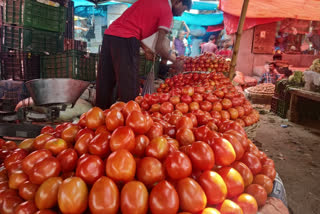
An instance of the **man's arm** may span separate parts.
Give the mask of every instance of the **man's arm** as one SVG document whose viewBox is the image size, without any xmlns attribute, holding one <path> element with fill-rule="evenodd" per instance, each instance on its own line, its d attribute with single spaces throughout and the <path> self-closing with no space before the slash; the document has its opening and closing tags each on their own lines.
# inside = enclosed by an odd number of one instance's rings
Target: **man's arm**
<svg viewBox="0 0 320 214">
<path fill-rule="evenodd" d="M 190 33 L 190 30 L 187 24 L 183 21 L 183 24 L 186 30 L 186 38 L 188 38 Z"/>
<path fill-rule="evenodd" d="M 263 74 L 259 82 L 257 83 L 263 83 L 265 79 L 265 74 Z"/>
<path fill-rule="evenodd" d="M 172 51 L 170 48 L 170 42 L 168 38 L 167 37 L 167 31 L 163 29 L 159 29 L 158 32 L 158 37 L 155 49 L 156 49 L 156 51 L 161 57 L 173 62 L 177 61 L 176 60 L 176 58 L 172 53 L 171 55 Z"/>
</svg>

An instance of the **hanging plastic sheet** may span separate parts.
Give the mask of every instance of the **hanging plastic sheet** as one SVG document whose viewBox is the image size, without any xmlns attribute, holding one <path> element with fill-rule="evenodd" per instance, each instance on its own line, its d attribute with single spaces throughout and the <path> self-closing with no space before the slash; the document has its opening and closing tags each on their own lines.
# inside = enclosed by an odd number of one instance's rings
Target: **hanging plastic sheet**
<svg viewBox="0 0 320 214">
<path fill-rule="evenodd" d="M 190 9 L 201 10 L 217 10 L 218 4 L 218 2 L 206 2 L 198 1 L 194 1 L 192 4 L 192 8 Z"/>
<path fill-rule="evenodd" d="M 194 25 L 209 26 L 221 24 L 223 23 L 223 13 L 219 12 L 220 13 L 204 14 L 194 14 L 186 12 L 185 11 L 181 17 L 174 17 L 175 21 L 176 20 L 184 21 L 187 25 Z"/>
<path fill-rule="evenodd" d="M 208 32 L 215 32 L 220 31 L 224 29 L 224 25 L 222 24 L 218 25 L 212 26 L 208 26 L 207 31 Z"/>
</svg>

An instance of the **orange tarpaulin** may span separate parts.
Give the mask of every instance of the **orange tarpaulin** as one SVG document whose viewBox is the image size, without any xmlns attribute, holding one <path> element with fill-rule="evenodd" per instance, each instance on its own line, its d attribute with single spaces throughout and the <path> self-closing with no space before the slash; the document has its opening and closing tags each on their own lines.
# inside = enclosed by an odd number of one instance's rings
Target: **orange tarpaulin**
<svg viewBox="0 0 320 214">
<path fill-rule="evenodd" d="M 305 20 L 309 20 L 320 21 L 320 0 L 249 0 L 249 4 L 247 13 L 245 17 L 252 18 L 292 18 Z M 243 2 L 243 0 L 221 0 L 219 5 L 221 10 L 228 13 L 236 16 L 240 16 L 241 11 Z"/>
</svg>

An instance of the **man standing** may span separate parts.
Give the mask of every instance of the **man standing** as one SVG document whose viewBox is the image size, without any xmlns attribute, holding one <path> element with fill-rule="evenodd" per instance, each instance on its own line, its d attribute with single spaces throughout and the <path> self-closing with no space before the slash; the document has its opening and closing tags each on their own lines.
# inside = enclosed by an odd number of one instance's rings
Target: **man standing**
<svg viewBox="0 0 320 214">
<path fill-rule="evenodd" d="M 202 48 L 202 53 L 208 52 L 211 53 L 215 53 L 217 50 L 217 45 L 215 45 L 215 36 L 213 35 L 212 34 L 209 38 L 209 39 L 208 43 L 205 43 Z"/>
<path fill-rule="evenodd" d="M 178 56 L 183 56 L 185 55 L 186 47 L 185 43 L 184 42 L 184 37 L 185 33 L 184 31 L 180 31 L 178 35 L 178 39 L 177 37 L 174 41 L 174 46 Z"/>
<path fill-rule="evenodd" d="M 96 105 L 102 109 L 109 108 L 113 102 L 113 92 L 116 84 L 117 96 L 119 100 L 126 102 L 135 98 L 139 93 L 139 87 L 138 74 L 140 41 L 158 32 L 156 44 L 155 48 L 157 53 L 163 58 L 172 61 L 174 66 L 180 67 L 179 62 L 176 62 L 176 57 L 171 53 L 166 35 L 170 30 L 173 18 L 173 16 L 181 16 L 184 11 L 191 9 L 191 0 L 139 0 L 129 8 L 116 20 L 112 23 L 105 33 L 101 50 L 97 79 L 97 92 Z"/>
<path fill-rule="evenodd" d="M 276 84 L 277 80 L 279 80 L 282 76 L 283 75 L 279 74 L 275 67 L 277 65 L 273 62 L 272 62 L 270 63 L 269 64 L 269 69 L 266 73 L 265 72 L 262 76 L 259 82 L 260 83 L 269 83 Z"/>
</svg>

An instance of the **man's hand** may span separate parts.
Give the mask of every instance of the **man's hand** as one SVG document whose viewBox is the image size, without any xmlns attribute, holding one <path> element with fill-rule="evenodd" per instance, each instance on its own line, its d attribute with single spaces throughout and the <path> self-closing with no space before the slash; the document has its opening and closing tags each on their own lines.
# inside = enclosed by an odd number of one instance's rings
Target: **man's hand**
<svg viewBox="0 0 320 214">
<path fill-rule="evenodd" d="M 177 73 L 179 73 L 183 72 L 183 70 L 184 66 L 183 68 L 184 62 L 181 60 L 176 60 L 172 65 L 171 67 L 177 71 Z"/>
</svg>

